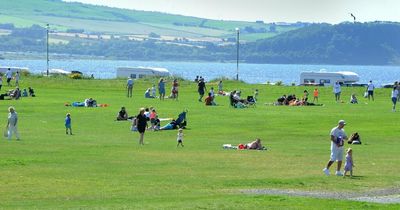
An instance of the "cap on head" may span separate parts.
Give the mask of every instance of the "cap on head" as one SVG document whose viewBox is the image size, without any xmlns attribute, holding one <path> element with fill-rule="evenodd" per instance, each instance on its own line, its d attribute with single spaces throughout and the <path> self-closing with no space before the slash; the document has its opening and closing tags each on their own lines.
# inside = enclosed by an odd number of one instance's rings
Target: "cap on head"
<svg viewBox="0 0 400 210">
<path fill-rule="evenodd" d="M 338 124 L 342 125 L 346 125 L 346 124 L 345 120 L 340 120 L 339 119 Z"/>
</svg>

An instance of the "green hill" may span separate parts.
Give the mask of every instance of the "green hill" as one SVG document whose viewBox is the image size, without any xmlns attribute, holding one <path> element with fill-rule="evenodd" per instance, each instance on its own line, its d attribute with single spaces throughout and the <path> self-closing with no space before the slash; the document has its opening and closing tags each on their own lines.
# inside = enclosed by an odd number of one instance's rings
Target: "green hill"
<svg viewBox="0 0 400 210">
<path fill-rule="evenodd" d="M 235 34 L 235 28 L 243 29 L 241 39 L 248 40 L 255 40 L 270 37 L 286 31 L 298 28 L 300 26 L 276 26 L 276 32 L 270 32 L 270 24 L 252 22 L 234 21 L 224 21 L 207 19 L 162 13 L 123 9 L 77 3 L 69 3 L 58 0 L 15 0 L 0 4 L 0 23 L 12 23 L 18 27 L 29 27 L 34 24 L 43 25 L 50 24 L 52 29 L 60 30 L 75 29 L 83 29 L 88 32 L 92 32 L 112 34 L 148 34 L 152 32 L 160 35 L 191 38 L 202 37 L 224 38 L 231 37 Z"/>
<path fill-rule="evenodd" d="M 246 48 L 246 52 L 242 52 L 247 62 L 259 62 L 263 63 L 267 62 L 278 63 L 318 63 L 341 64 L 390 65 L 396 65 L 400 64 L 400 27 L 400 23 L 384 22 L 372 22 L 368 23 L 343 23 L 335 25 L 325 24 L 315 24 L 268 39 L 260 40 L 254 43 L 250 43 Z"/>
</svg>

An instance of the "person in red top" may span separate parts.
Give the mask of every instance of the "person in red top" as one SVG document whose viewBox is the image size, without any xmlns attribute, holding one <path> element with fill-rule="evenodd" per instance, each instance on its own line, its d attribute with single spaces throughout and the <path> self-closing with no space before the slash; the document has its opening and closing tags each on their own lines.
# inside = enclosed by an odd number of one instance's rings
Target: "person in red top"
<svg viewBox="0 0 400 210">
<path fill-rule="evenodd" d="M 213 102 L 213 98 L 211 93 L 209 93 L 207 98 L 205 98 L 205 105 L 207 106 L 211 106 L 216 105 L 214 101 Z"/>
<path fill-rule="evenodd" d="M 315 88 L 313 94 L 314 98 L 313 99 L 313 104 L 315 101 L 316 100 L 318 104 L 318 100 L 319 92 L 317 88 Z"/>
</svg>

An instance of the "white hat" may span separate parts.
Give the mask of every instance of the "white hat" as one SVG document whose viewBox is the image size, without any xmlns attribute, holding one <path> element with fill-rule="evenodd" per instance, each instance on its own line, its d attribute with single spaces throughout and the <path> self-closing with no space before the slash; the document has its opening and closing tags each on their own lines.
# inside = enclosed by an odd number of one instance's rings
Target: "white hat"
<svg viewBox="0 0 400 210">
<path fill-rule="evenodd" d="M 338 124 L 346 125 L 346 124 L 345 120 L 340 120 L 339 119 Z"/>
</svg>

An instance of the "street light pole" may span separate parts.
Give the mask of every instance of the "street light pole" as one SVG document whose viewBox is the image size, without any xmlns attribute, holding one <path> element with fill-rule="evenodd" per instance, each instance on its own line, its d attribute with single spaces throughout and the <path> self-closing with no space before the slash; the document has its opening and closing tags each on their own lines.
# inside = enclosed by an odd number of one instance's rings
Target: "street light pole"
<svg viewBox="0 0 400 210">
<path fill-rule="evenodd" d="M 240 29 L 238 28 L 235 29 L 237 33 L 237 40 L 236 38 L 237 44 L 236 42 L 237 46 L 237 70 L 236 79 L 238 82 L 239 78 L 239 39 Z"/>
<path fill-rule="evenodd" d="M 49 24 L 46 25 L 47 33 L 47 38 L 46 36 L 47 42 L 46 42 L 47 44 L 46 52 L 47 62 L 47 69 L 46 73 L 48 77 L 49 75 Z"/>
</svg>

